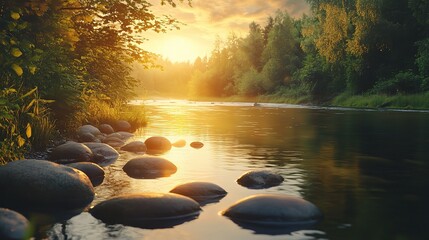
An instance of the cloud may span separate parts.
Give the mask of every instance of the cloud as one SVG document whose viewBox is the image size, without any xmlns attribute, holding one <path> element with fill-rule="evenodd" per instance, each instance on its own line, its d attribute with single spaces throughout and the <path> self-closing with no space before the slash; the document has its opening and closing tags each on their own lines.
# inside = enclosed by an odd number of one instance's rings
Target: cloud
<svg viewBox="0 0 429 240">
<path fill-rule="evenodd" d="M 173 37 L 180 36 L 184 38 L 188 38 L 190 42 L 199 41 L 207 51 L 200 54 L 200 56 L 207 55 L 211 50 L 217 35 L 225 39 L 232 31 L 239 36 L 244 36 L 248 31 L 248 27 L 251 22 L 257 22 L 263 26 L 269 16 L 274 16 L 277 10 L 286 11 L 292 18 L 299 18 L 305 13 L 309 13 L 309 5 L 303 0 L 226 0 L 220 1 L 198 0 L 192 0 L 192 7 L 189 6 L 185 0 L 183 3 L 177 3 L 176 9 L 169 6 L 159 6 L 159 0 L 152 0 L 154 5 L 152 9 L 155 14 L 160 15 L 170 15 L 185 24 L 179 31 L 170 32 L 162 36 L 147 33 L 146 37 L 155 42 L 150 45 L 155 47 L 157 38 L 167 39 L 170 34 Z"/>
</svg>

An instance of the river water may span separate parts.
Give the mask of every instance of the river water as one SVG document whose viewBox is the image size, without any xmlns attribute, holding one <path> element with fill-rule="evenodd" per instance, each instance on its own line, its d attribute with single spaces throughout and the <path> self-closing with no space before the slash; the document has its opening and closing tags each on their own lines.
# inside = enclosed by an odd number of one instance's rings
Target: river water
<svg viewBox="0 0 429 240">
<path fill-rule="evenodd" d="M 186 140 L 188 144 L 185 148 L 174 148 L 163 156 L 177 165 L 178 171 L 170 177 L 150 180 L 129 178 L 122 170 L 122 166 L 130 159 L 139 155 L 122 152 L 119 161 L 106 168 L 105 182 L 96 188 L 96 197 L 92 205 L 121 194 L 143 192 L 167 192 L 179 184 L 192 181 L 206 181 L 218 184 L 229 193 L 219 202 L 203 206 L 203 211 L 197 219 L 166 229 L 143 229 L 119 225 L 106 225 L 85 212 L 65 222 L 56 224 L 46 232 L 49 239 L 124 239 L 201 240 L 306 239 L 395 239 L 402 240 L 429 239 L 429 112 L 397 111 L 377 111 L 319 108 L 279 104 L 262 104 L 256 107 L 251 103 L 229 103 L 173 101 L 145 101 L 145 108 L 149 123 L 146 128 L 138 130 L 133 140 L 144 140 L 150 136 L 161 135 L 173 142 L 180 139 Z M 283 193 L 301 197 L 317 205 L 324 214 L 324 219 L 312 228 L 288 232 L 243 228 L 218 213 L 240 199 L 257 193 Z M 269 169 L 279 173 L 286 179 L 281 185 L 267 189 L 253 190 L 242 187 L 235 182 L 240 175 L 251 169 Z M 200 149 L 193 149 L 188 145 L 193 141 L 202 141 L 205 145 Z"/>
</svg>

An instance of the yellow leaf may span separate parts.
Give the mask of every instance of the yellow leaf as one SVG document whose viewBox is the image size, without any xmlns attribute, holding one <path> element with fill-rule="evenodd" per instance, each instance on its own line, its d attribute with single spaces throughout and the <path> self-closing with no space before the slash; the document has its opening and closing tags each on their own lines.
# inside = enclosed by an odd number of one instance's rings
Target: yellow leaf
<svg viewBox="0 0 429 240">
<path fill-rule="evenodd" d="M 10 15 L 12 19 L 17 20 L 21 17 L 19 13 L 15 12 L 11 12 L 11 15 Z"/>
<path fill-rule="evenodd" d="M 25 144 L 25 139 L 23 138 L 19 135 L 17 138 L 18 146 L 21 147 Z"/>
<path fill-rule="evenodd" d="M 32 135 L 32 129 L 30 124 L 28 123 L 26 127 L 26 134 L 27 138 L 30 138 Z"/>
<path fill-rule="evenodd" d="M 12 56 L 17 57 L 19 57 L 23 54 L 19 48 L 12 48 L 11 52 Z"/>
<path fill-rule="evenodd" d="M 36 70 L 36 67 L 34 66 L 29 66 L 29 70 L 31 74 L 35 74 Z"/>
<path fill-rule="evenodd" d="M 23 70 L 20 66 L 16 64 L 12 64 L 11 68 L 13 69 L 18 76 L 21 76 L 23 74 Z"/>
</svg>

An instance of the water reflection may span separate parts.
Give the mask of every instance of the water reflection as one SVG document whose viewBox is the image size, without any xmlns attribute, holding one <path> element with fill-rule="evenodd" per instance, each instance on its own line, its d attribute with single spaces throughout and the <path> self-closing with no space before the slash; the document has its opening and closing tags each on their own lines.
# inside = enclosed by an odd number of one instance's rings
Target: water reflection
<svg viewBox="0 0 429 240">
<path fill-rule="evenodd" d="M 169 229 L 157 230 L 146 230 L 118 225 L 108 227 L 84 213 L 73 218 L 65 223 L 66 236 L 87 239 L 307 239 L 426 239 L 429 192 L 429 163 L 427 159 L 429 155 L 429 114 L 425 112 L 397 112 L 351 111 L 340 109 L 315 109 L 299 107 L 288 108 L 274 105 L 255 107 L 250 104 L 194 103 L 154 103 L 146 106 L 149 123 L 148 127 L 138 131 L 134 140 L 144 140 L 151 136 L 165 136 L 172 142 L 182 139 L 188 143 L 201 140 L 205 147 L 193 150 L 188 144 L 181 148 L 174 148 L 162 156 L 175 164 L 179 170 L 169 178 L 153 179 L 131 179 L 121 169 L 129 159 L 140 155 L 122 152 L 120 159 L 106 169 L 105 183 L 95 189 L 97 195 L 93 204 L 120 194 L 143 192 L 167 192 L 179 184 L 192 181 L 208 181 L 223 187 L 229 194 L 217 203 L 205 205 L 198 219 Z M 258 193 L 283 193 L 301 197 L 317 205 L 325 215 L 323 222 L 309 230 L 270 235 L 261 231 L 245 229 L 217 214 L 239 199 Z M 281 185 L 269 189 L 259 190 L 245 189 L 234 181 L 245 172 L 254 169 L 273 169 L 286 179 Z M 57 223 L 49 232 L 53 238 L 63 239 Z"/>
</svg>

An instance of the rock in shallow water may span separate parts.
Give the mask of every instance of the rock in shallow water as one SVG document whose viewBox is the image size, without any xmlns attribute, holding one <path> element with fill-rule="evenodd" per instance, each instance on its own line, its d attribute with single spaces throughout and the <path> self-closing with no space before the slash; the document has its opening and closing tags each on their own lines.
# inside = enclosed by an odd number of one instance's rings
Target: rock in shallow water
<svg viewBox="0 0 429 240">
<path fill-rule="evenodd" d="M 11 210 L 3 208 L 0 208 L 0 239 L 5 240 L 20 240 L 25 239 L 31 235 L 26 233 L 29 229 L 29 223 L 27 219 L 21 214 Z"/>
<path fill-rule="evenodd" d="M 82 143 L 86 146 L 92 151 L 93 155 L 92 161 L 102 166 L 106 166 L 113 163 L 114 162 L 119 158 L 119 153 L 112 147 L 107 144 L 103 143 Z"/>
<path fill-rule="evenodd" d="M 93 154 L 91 150 L 88 147 L 81 143 L 77 143 L 72 141 L 69 141 L 64 144 L 60 145 L 53 149 L 52 153 L 50 155 L 50 160 L 59 163 L 85 162 L 88 162 L 92 160 Z"/>
<path fill-rule="evenodd" d="M 93 186 L 98 186 L 103 182 L 105 175 L 105 173 L 103 169 L 98 165 L 94 163 L 86 162 L 82 162 L 78 163 L 73 163 L 65 165 L 79 170 L 85 173 L 89 178 L 90 179 Z"/>
<path fill-rule="evenodd" d="M 187 183 L 179 185 L 172 189 L 170 192 L 186 196 L 191 198 L 200 203 L 204 204 L 209 203 L 216 202 L 223 198 L 227 193 L 224 189 L 217 185 L 212 183 L 206 182 L 190 182 L 192 183 Z"/>
<path fill-rule="evenodd" d="M 121 150 L 125 151 L 134 152 L 139 152 L 143 153 L 146 152 L 147 148 L 144 142 L 138 141 L 134 141 L 132 142 L 131 142 L 122 147 L 121 146 Z"/>
<path fill-rule="evenodd" d="M 170 150 L 172 146 L 170 141 L 167 138 L 159 136 L 154 136 L 145 140 L 145 144 L 147 148 L 147 152 L 150 154 L 162 154 Z"/>
<path fill-rule="evenodd" d="M 196 142 L 191 142 L 190 145 L 192 148 L 199 149 L 203 147 L 205 145 L 201 142 L 195 141 Z"/>
<path fill-rule="evenodd" d="M 89 179 L 86 174 L 76 169 L 47 161 L 41 160 L 21 160 L 12 162 L 0 167 L 0 192 L 2 196 L 0 199 L 0 207 L 10 208 L 16 210 L 49 212 L 50 211 L 63 211 L 82 209 L 91 203 L 94 197 L 94 189 Z"/>
<path fill-rule="evenodd" d="M 167 177 L 173 174 L 177 171 L 177 167 L 171 162 L 163 158 L 157 157 L 140 157 L 138 158 L 134 158 L 129 161 L 124 165 L 123 169 L 127 174 L 129 176 L 133 178 L 143 179 L 144 178 L 151 179 L 163 177 Z"/>
<path fill-rule="evenodd" d="M 248 188 L 254 189 L 258 189 L 267 188 L 279 185 L 280 184 L 284 181 L 284 178 L 280 175 L 268 170 L 253 170 L 248 172 L 247 172 L 241 176 L 237 179 L 237 183 Z"/>
<path fill-rule="evenodd" d="M 234 221 L 252 224 L 268 226 L 307 226 L 318 222 L 322 218 L 322 214 L 318 208 L 313 204 L 303 199 L 289 195 L 271 194 L 260 194 L 245 198 L 237 202 L 227 209 L 222 214 L 228 217 Z"/>
<path fill-rule="evenodd" d="M 199 214 L 201 209 L 198 203 L 187 197 L 176 194 L 152 193 L 142 193 L 140 194 L 133 194 L 116 197 L 100 203 L 90 210 L 90 212 L 95 218 L 99 219 L 108 224 L 122 224 L 146 228 L 168 228 L 196 218 Z"/>
</svg>

